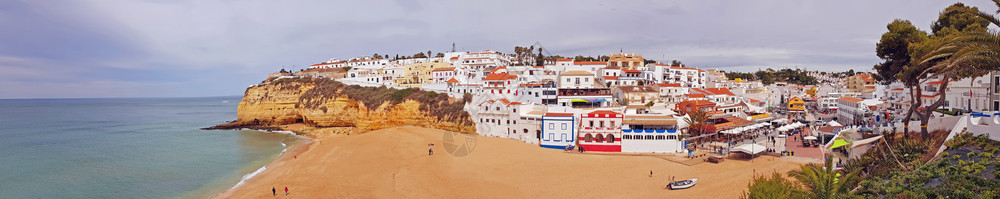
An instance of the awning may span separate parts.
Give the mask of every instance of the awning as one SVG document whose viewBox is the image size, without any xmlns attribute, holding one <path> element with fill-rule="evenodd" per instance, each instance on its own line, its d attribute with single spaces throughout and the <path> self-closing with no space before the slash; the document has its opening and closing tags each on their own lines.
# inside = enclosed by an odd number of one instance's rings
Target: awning
<svg viewBox="0 0 1000 199">
<path fill-rule="evenodd" d="M 755 144 L 745 144 L 747 145 L 743 145 L 736 148 L 737 150 L 738 151 L 753 155 L 759 154 L 767 149 L 766 147 L 761 145 Z"/>
<path fill-rule="evenodd" d="M 989 117 L 991 116 L 981 113 L 973 113 L 969 115 L 972 115 L 970 116 L 977 117 Z"/>
<path fill-rule="evenodd" d="M 625 133 L 676 133 L 676 130 L 672 129 L 623 129 L 622 131 Z"/>
<path fill-rule="evenodd" d="M 595 100 L 591 101 L 596 103 L 597 102 L 605 102 L 608 100 L 604 99 L 595 99 L 597 100 Z"/>
<path fill-rule="evenodd" d="M 833 143 L 829 149 L 831 149 L 838 148 L 838 147 L 850 145 L 846 140 L 840 139 L 835 139 Z"/>
<path fill-rule="evenodd" d="M 752 116 L 751 115 L 751 119 L 762 119 L 771 118 L 771 115 L 767 113 L 762 113 L 764 114 L 760 114 Z"/>
<path fill-rule="evenodd" d="M 677 125 L 677 121 L 674 119 L 631 119 L 627 118 L 623 120 L 624 125 L 625 124 L 642 125 Z"/>
<path fill-rule="evenodd" d="M 851 145 L 851 148 L 855 148 L 862 145 L 869 144 L 878 140 L 882 138 L 884 136 L 880 135 L 878 136 L 856 141 Z"/>
<path fill-rule="evenodd" d="M 586 100 L 580 99 L 572 99 L 571 102 L 584 102 L 589 103 L 591 102 Z"/>
</svg>

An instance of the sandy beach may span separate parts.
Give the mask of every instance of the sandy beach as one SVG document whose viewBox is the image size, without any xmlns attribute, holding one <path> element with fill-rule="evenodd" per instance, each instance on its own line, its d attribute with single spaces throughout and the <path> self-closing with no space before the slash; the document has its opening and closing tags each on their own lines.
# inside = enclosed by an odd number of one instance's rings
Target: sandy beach
<svg viewBox="0 0 1000 199">
<path fill-rule="evenodd" d="M 475 137 L 475 146 L 467 156 L 457 157 L 447 153 L 442 142 L 442 137 L 446 131 L 415 127 L 400 127 L 350 135 L 315 135 L 312 144 L 295 146 L 281 157 L 267 165 L 267 169 L 238 187 L 220 194 L 215 198 L 272 198 L 271 187 L 277 188 L 279 198 L 536 198 L 544 197 L 572 198 L 641 198 L 662 197 L 737 198 L 745 189 L 754 172 L 761 174 L 789 171 L 803 164 L 800 159 L 763 156 L 752 161 L 740 160 L 727 160 L 720 164 L 704 163 L 689 166 L 672 161 L 668 157 L 644 155 L 594 154 L 567 153 L 560 150 L 546 149 L 511 139 L 484 137 Z M 678 179 L 700 178 L 698 184 L 692 188 L 684 190 L 664 190 L 669 177 L 674 176 Z M 466 135 L 459 135 L 455 138 L 461 144 Z M 428 156 L 428 148 L 433 148 L 435 155 Z M 283 190 L 287 186 L 291 194 L 285 196 Z M 649 177 L 650 169 L 655 175 Z"/>
</svg>

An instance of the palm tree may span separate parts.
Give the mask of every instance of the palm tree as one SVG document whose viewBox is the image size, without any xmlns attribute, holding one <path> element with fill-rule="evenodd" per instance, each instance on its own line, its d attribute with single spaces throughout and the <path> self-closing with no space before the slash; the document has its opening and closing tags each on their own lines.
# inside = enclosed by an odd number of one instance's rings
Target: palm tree
<svg viewBox="0 0 1000 199">
<path fill-rule="evenodd" d="M 993 30 L 986 31 L 963 31 L 930 39 L 915 47 L 911 53 L 913 68 L 903 70 L 915 75 L 919 78 L 926 77 L 938 77 L 942 79 L 939 90 L 941 94 L 936 102 L 926 105 L 923 111 L 918 111 L 917 116 L 921 118 L 921 134 L 926 138 L 928 134 L 927 125 L 930 114 L 945 102 L 947 92 L 943 92 L 950 80 L 956 80 L 964 78 L 975 78 L 988 74 L 993 71 L 1000 70 L 1000 32 Z M 1000 20 L 993 14 L 971 9 L 956 9 L 947 12 L 968 12 L 986 20 L 991 24 L 1000 26 Z M 992 0 L 999 8 L 1000 0 Z M 917 90 L 915 95 L 919 96 L 921 90 Z M 1000 14 L 1000 9 L 996 13 Z"/>
<path fill-rule="evenodd" d="M 688 125 L 688 133 L 694 135 L 699 135 L 704 133 L 706 122 L 708 119 L 707 113 L 700 109 L 696 109 L 696 110 L 689 112 L 687 118 L 684 118 L 684 120 Z"/>
<path fill-rule="evenodd" d="M 856 197 L 850 191 L 860 180 L 858 176 L 860 169 L 842 176 L 839 171 L 833 169 L 832 159 L 827 156 L 825 166 L 814 164 L 810 164 L 801 166 L 800 170 L 792 170 L 788 175 L 797 179 L 809 189 L 809 198 L 823 199 L 842 198 L 849 198 Z"/>
</svg>

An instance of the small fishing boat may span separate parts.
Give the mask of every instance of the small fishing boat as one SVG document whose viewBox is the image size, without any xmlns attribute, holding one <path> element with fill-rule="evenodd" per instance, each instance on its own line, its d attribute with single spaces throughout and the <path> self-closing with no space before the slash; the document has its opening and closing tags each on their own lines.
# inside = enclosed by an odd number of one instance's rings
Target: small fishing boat
<svg viewBox="0 0 1000 199">
<path fill-rule="evenodd" d="M 692 178 L 694 179 L 690 179 L 681 181 L 670 182 L 667 188 L 674 190 L 680 189 L 684 189 L 689 188 L 695 185 L 698 179 L 696 178 Z"/>
</svg>

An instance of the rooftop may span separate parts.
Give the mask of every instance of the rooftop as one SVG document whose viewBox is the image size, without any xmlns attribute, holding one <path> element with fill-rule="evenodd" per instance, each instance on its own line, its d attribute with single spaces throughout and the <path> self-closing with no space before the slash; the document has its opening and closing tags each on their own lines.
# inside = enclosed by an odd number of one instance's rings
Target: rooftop
<svg viewBox="0 0 1000 199">
<path fill-rule="evenodd" d="M 570 70 L 572 71 L 567 71 L 562 73 L 561 76 L 592 76 L 595 74 L 586 71 L 576 70 Z"/>
</svg>

